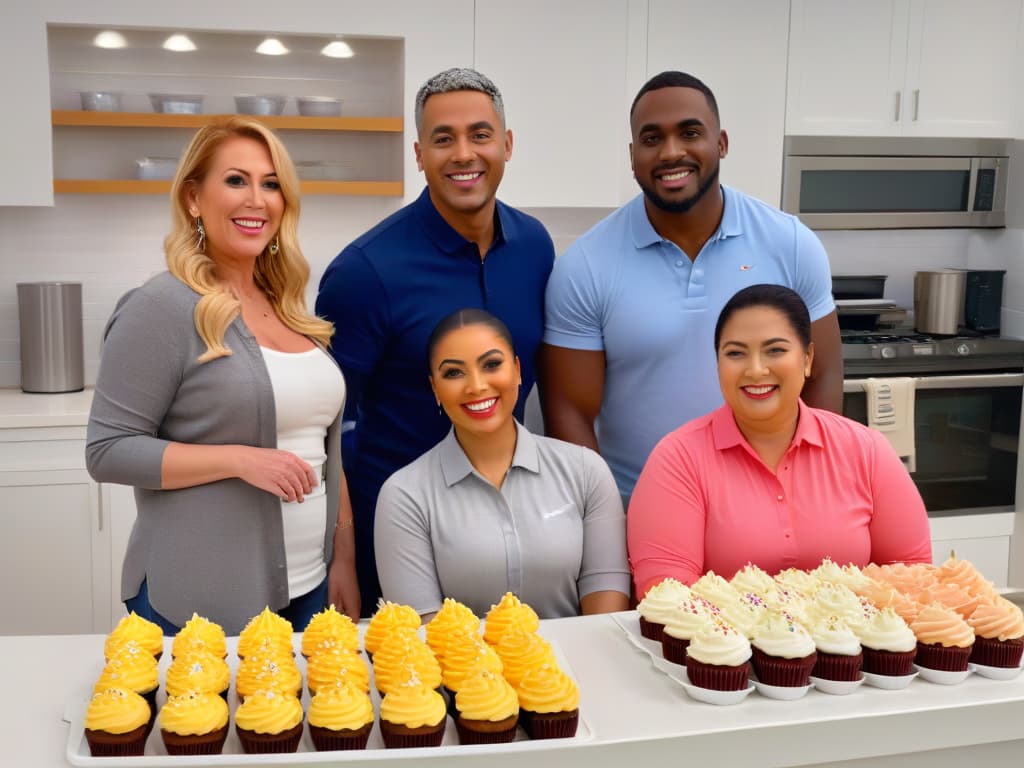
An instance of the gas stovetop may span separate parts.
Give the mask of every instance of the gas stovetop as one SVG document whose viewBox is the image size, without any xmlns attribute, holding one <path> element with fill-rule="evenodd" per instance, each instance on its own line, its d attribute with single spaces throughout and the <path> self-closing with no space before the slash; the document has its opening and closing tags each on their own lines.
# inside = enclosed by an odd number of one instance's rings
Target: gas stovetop
<svg viewBox="0 0 1024 768">
<path fill-rule="evenodd" d="M 1024 370 L 1024 340 L 992 336 L 932 336 L 909 331 L 854 331 L 842 330 L 841 335 L 845 373 L 861 373 L 867 375 L 912 375 L 919 372 L 982 370 Z"/>
</svg>

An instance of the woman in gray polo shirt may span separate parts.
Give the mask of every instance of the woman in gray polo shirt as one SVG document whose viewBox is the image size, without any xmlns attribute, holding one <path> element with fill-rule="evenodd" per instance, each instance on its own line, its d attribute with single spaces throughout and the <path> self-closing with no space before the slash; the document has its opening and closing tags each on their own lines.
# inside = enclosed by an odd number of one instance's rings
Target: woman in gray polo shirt
<svg viewBox="0 0 1024 768">
<path fill-rule="evenodd" d="M 627 609 L 630 579 L 625 546 L 625 520 L 619 494 L 610 471 L 598 454 L 586 448 L 530 433 L 512 417 L 520 386 L 519 364 L 508 329 L 499 319 L 481 309 L 462 309 L 444 318 L 433 331 L 428 344 L 429 378 L 438 404 L 454 425 L 446 438 L 414 462 L 393 474 L 382 488 L 376 507 L 375 536 L 376 560 L 385 599 L 410 605 L 426 617 L 437 611 L 445 597 L 456 598 L 481 616 L 509 590 L 531 605 L 543 619 Z"/>
</svg>

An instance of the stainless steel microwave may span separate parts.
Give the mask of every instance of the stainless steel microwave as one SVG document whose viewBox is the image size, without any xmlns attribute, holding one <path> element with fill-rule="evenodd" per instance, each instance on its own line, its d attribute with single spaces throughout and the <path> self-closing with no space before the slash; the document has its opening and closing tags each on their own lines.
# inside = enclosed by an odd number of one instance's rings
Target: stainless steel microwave
<svg viewBox="0 0 1024 768">
<path fill-rule="evenodd" d="M 789 136 L 785 138 L 782 197 L 782 210 L 795 214 L 811 229 L 851 229 L 1005 227 L 1006 197 L 1010 140 L 973 138 Z"/>
</svg>

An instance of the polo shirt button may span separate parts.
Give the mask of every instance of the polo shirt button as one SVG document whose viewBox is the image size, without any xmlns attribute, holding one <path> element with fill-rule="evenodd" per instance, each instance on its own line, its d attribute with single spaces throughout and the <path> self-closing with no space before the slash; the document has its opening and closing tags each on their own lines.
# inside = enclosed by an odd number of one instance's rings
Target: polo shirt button
<svg viewBox="0 0 1024 768">
<path fill-rule="evenodd" d="M 777 500 L 779 501 L 783 501 L 784 496 L 780 494 L 780 495 L 777 496 Z"/>
<path fill-rule="evenodd" d="M 675 265 L 678 267 L 682 267 L 684 263 L 682 260 L 676 260 Z"/>
</svg>

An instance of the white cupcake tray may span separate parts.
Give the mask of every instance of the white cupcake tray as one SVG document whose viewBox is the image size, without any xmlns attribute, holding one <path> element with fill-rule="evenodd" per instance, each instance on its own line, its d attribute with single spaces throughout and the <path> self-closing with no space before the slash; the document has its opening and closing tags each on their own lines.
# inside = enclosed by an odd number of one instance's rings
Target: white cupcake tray
<svg viewBox="0 0 1024 768">
<path fill-rule="evenodd" d="M 472 754 L 481 756 L 498 753 L 550 750 L 558 742 L 584 742 L 592 740 L 594 735 L 585 718 L 586 702 L 581 700 L 579 723 L 575 737 L 559 740 L 530 740 L 521 727 L 517 729 L 516 740 L 507 744 L 485 745 L 459 745 L 455 724 L 450 715 L 446 720 L 446 730 L 440 747 L 401 749 L 385 749 L 378 722 L 374 722 L 366 750 L 317 752 L 313 744 L 306 720 L 297 752 L 277 754 L 245 754 L 235 731 L 234 713 L 238 705 L 233 681 L 228 694 L 230 715 L 229 730 L 222 754 L 207 756 L 173 756 L 167 754 L 157 724 L 147 740 L 144 755 L 113 758 L 92 756 L 84 733 L 84 715 L 93 684 L 102 667 L 101 657 L 93 670 L 85 669 L 66 705 L 64 719 L 70 724 L 66 753 L 68 764 L 89 768 L 117 766 L 146 768 L 150 766 L 251 766 L 341 763 L 374 760 L 387 761 Z M 165 652 L 159 663 L 161 684 L 157 697 L 158 709 L 167 699 L 163 683 L 170 660 L 170 643 L 165 641 Z M 560 668 L 570 677 L 577 679 L 564 653 L 554 641 L 548 639 Z M 228 638 L 228 662 L 234 682 L 238 661 L 236 652 L 237 638 Z M 296 661 L 306 682 L 306 662 L 299 652 L 302 634 L 295 634 Z M 375 713 L 379 715 L 380 700 L 372 678 L 372 664 L 371 669 L 371 695 Z M 308 714 L 309 694 L 304 687 L 301 699 L 304 712 Z"/>
</svg>

